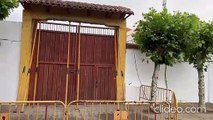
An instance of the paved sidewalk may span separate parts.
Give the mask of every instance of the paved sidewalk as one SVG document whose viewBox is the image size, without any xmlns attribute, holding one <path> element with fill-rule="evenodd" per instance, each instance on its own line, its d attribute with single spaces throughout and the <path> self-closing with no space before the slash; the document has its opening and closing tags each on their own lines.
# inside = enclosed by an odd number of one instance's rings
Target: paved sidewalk
<svg viewBox="0 0 213 120">
<path fill-rule="evenodd" d="M 179 114 L 178 116 L 178 120 L 213 120 L 213 113 L 200 113 L 196 114 Z"/>
<path fill-rule="evenodd" d="M 102 109 L 101 110 L 99 104 L 95 105 L 89 105 L 79 104 L 79 108 L 77 109 L 76 110 L 76 106 L 70 106 L 69 110 L 68 115 L 70 119 L 76 119 L 77 116 L 80 120 L 90 118 L 93 120 L 113 120 L 115 110 L 117 109 L 117 106 L 111 105 L 112 104 L 106 105 L 101 105 Z M 56 120 L 63 120 L 63 114 L 64 110 L 63 106 L 56 106 L 56 109 L 54 106 L 48 105 L 48 109 L 44 106 L 40 105 L 40 107 L 30 105 L 32 107 L 26 106 L 23 112 L 19 113 L 18 111 L 14 113 L 13 111 L 15 111 L 15 106 L 11 106 L 11 120 L 15 120 L 19 119 L 21 120 L 25 120 L 30 119 L 28 120 L 33 120 L 38 117 L 38 120 L 43 120 L 47 119 L 48 120 L 52 120 L 55 112 Z M 164 114 L 162 113 L 158 114 L 154 114 L 150 109 L 148 105 L 143 105 L 137 106 L 133 105 L 129 105 L 128 108 L 128 112 L 129 120 L 136 120 L 134 119 L 141 120 L 168 120 L 168 114 Z M 185 114 L 187 113 L 178 114 L 178 120 L 213 120 L 213 104 L 207 104 L 207 112 L 205 113 Z M 197 104 L 193 103 L 186 103 L 178 105 L 183 108 L 190 107 L 197 107 Z M 8 112 L 9 108 L 8 107 L 10 106 L 1 106 L 0 111 L 0 113 L 4 113 Z M 120 107 L 121 111 L 125 109 L 127 107 L 120 105 Z M 46 115 L 45 113 L 46 110 Z"/>
<path fill-rule="evenodd" d="M 178 115 L 178 120 L 213 120 L 213 104 L 207 103 L 206 106 L 207 106 L 207 110 L 206 113 L 195 113 L 193 114 L 194 113 L 189 114 L 183 113 Z M 197 104 L 195 103 L 189 103 L 185 104 L 179 105 L 184 108 L 187 107 L 197 107 Z"/>
</svg>

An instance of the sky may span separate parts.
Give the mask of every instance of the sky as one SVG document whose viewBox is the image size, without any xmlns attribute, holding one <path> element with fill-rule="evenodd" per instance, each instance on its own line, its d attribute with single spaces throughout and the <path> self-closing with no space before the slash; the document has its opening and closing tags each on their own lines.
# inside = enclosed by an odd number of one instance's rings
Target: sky
<svg viewBox="0 0 213 120">
<path fill-rule="evenodd" d="M 104 4 L 113 5 L 117 5 L 127 7 L 133 10 L 135 14 L 127 19 L 127 25 L 129 28 L 133 28 L 134 24 L 139 20 L 142 19 L 142 13 L 144 13 L 148 12 L 150 7 L 153 7 L 158 10 L 162 10 L 162 1 L 164 0 L 72 0 L 75 1 L 79 1 L 93 3 Z M 167 8 L 168 8 L 170 12 L 176 11 L 180 11 L 185 12 L 194 13 L 201 18 L 201 19 L 206 21 L 213 20 L 213 0 L 167 0 Z M 21 5 L 20 4 L 18 8 L 14 9 L 10 16 L 5 20 L 9 21 L 22 21 L 22 13 L 23 9 Z"/>
</svg>

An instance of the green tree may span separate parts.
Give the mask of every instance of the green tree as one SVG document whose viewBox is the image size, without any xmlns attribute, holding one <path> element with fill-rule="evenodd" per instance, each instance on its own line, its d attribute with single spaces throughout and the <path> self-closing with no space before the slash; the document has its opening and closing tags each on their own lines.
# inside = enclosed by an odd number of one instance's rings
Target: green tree
<svg viewBox="0 0 213 120">
<path fill-rule="evenodd" d="M 151 10 L 147 13 L 141 15 L 143 15 L 143 19 L 137 22 L 137 27 L 134 34 L 133 35 L 134 41 L 139 45 L 141 52 L 146 53 L 146 56 L 150 58 L 154 63 L 154 70 L 152 78 L 151 87 L 151 100 L 155 102 L 157 95 L 157 87 L 159 75 L 160 67 L 160 65 L 164 64 L 169 66 L 173 66 L 176 63 L 181 61 L 183 57 L 182 54 L 182 48 L 185 43 L 193 31 L 196 27 L 196 24 L 200 23 L 199 22 L 199 20 L 195 15 L 186 13 L 176 12 L 173 14 L 169 13 L 167 9 L 163 9 L 163 11 L 159 12 L 152 8 L 149 9 Z"/>
<path fill-rule="evenodd" d="M 194 37 L 185 45 L 188 47 L 184 48 L 185 58 L 185 60 L 189 62 L 191 64 L 193 64 L 196 69 L 198 73 L 198 88 L 199 94 L 198 92 L 199 100 L 199 106 L 201 110 L 206 107 L 205 104 L 205 88 L 204 73 L 207 69 L 207 62 L 212 59 L 211 58 L 213 53 L 213 22 L 208 23 L 204 22 L 200 22 L 200 25 L 198 30 L 194 32 Z M 190 42 L 193 41 L 195 42 Z"/>
<path fill-rule="evenodd" d="M 12 10 L 17 7 L 18 7 L 18 3 L 17 0 L 0 0 L 0 20 L 2 20 L 6 18 L 11 12 L 11 10 Z"/>
</svg>

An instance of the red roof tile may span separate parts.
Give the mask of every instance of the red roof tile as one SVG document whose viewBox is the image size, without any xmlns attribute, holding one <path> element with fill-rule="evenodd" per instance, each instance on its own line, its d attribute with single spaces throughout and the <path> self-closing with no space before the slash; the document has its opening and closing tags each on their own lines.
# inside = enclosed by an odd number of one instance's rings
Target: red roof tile
<svg viewBox="0 0 213 120">
<path fill-rule="evenodd" d="M 27 8 L 28 5 L 38 5 L 50 7 L 65 8 L 67 8 L 79 10 L 89 10 L 102 12 L 109 13 L 114 13 L 127 14 L 131 15 L 135 13 L 130 9 L 125 7 L 117 6 L 105 5 L 89 3 L 79 2 L 72 1 L 56 0 L 20 0 L 20 2 L 24 8 Z"/>
</svg>

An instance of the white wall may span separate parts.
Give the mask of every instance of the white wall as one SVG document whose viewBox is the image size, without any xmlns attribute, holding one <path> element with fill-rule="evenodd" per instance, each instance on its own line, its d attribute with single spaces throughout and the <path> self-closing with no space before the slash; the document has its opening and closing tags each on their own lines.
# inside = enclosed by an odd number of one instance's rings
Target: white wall
<svg viewBox="0 0 213 120">
<path fill-rule="evenodd" d="M 211 62 L 209 66 L 208 73 L 208 78 L 209 78 L 208 82 L 208 86 L 209 90 L 208 91 L 208 97 L 209 95 L 208 99 L 208 103 L 209 102 L 213 103 L 213 63 Z"/>
<path fill-rule="evenodd" d="M 189 63 L 178 63 L 172 67 L 168 67 L 167 72 L 167 76 L 169 89 L 171 89 L 175 92 L 177 97 L 179 101 L 186 102 L 197 102 L 198 100 L 198 86 L 197 73 L 193 66 L 188 64 Z M 126 100 L 138 100 L 139 98 L 139 89 L 140 83 L 138 79 L 136 70 L 135 65 L 135 61 L 134 56 L 135 56 L 139 74 L 141 81 L 143 85 L 150 85 L 151 83 L 151 79 L 153 71 L 154 65 L 152 61 L 146 58 L 145 54 L 141 54 L 139 50 L 129 49 L 127 49 L 126 56 L 126 75 L 125 73 L 126 81 L 125 79 L 126 87 Z M 159 87 L 164 87 L 165 89 L 164 74 L 164 70 L 165 66 L 163 65 L 162 65 L 160 70 Z M 205 72 L 206 89 L 206 93 L 208 93 L 208 88 L 209 84 L 208 83 L 208 79 L 209 75 Z M 206 99 L 208 103 L 209 101 L 208 94 L 206 94 Z M 211 100 L 213 99 L 213 92 L 209 94 L 211 94 L 212 95 Z M 211 81 L 211 86 L 213 86 L 213 81 Z M 212 89 L 209 91 L 213 91 L 213 87 L 209 87 Z M 213 75 L 212 78 L 213 80 Z"/>
<path fill-rule="evenodd" d="M 0 21 L 0 101 L 9 100 L 16 100 L 19 72 L 20 45 L 21 33 L 21 22 L 8 22 L 4 21 L 4 22 Z M 142 84 L 146 85 L 150 85 L 151 79 L 154 64 L 137 50 L 127 49 L 126 64 L 126 82 L 125 80 L 126 86 L 126 100 L 138 100 L 139 94 L 139 89 L 140 83 L 136 72 L 134 54 L 135 56 L 139 74 Z M 168 68 L 168 74 L 169 88 L 175 91 L 176 95 L 177 95 L 178 99 L 184 102 L 198 102 L 197 87 L 197 75 L 196 71 L 192 66 L 187 63 L 178 64 L 171 68 Z M 213 63 L 210 63 L 208 73 L 206 73 L 206 98 L 207 102 L 213 102 L 213 87 L 209 87 L 213 85 Z M 159 85 L 161 87 L 165 87 L 164 80 L 164 66 L 161 66 Z"/>
<path fill-rule="evenodd" d="M 12 22 L 0 21 L 0 101 L 12 100 L 16 100 L 17 90 L 18 85 L 19 69 L 20 48 L 21 30 L 21 23 L 19 22 Z"/>
</svg>

